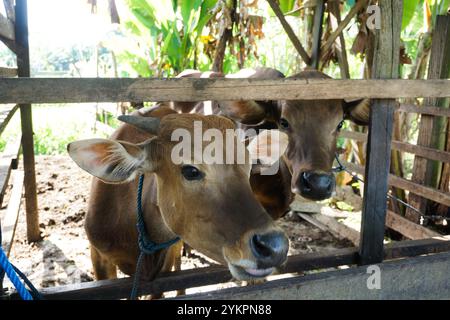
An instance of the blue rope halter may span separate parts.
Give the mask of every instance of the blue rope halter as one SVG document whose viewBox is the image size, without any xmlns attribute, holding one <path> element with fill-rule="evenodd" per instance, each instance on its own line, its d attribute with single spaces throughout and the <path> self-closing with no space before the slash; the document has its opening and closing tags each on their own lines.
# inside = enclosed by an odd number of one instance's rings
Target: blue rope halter
<svg viewBox="0 0 450 320">
<path fill-rule="evenodd" d="M 143 173 L 139 178 L 138 188 L 137 193 L 137 219 L 138 241 L 140 252 L 136 266 L 136 269 L 133 282 L 133 286 L 132 291 L 130 297 L 132 300 L 136 299 L 139 281 L 142 262 L 144 255 L 149 255 L 154 253 L 157 251 L 168 248 L 180 240 L 181 238 L 177 237 L 166 242 L 160 243 L 156 243 L 151 240 L 148 235 L 146 231 L 145 223 L 143 215 L 142 202 L 142 194 L 144 178 Z"/>
</svg>

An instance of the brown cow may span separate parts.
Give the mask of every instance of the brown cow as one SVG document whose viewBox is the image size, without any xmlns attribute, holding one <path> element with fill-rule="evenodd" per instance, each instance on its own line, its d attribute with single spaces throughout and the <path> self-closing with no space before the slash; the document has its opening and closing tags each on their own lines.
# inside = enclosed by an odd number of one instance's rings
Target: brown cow
<svg viewBox="0 0 450 320">
<path fill-rule="evenodd" d="M 142 202 L 147 233 L 154 242 L 161 243 L 179 236 L 192 247 L 228 267 L 234 277 L 240 280 L 260 279 L 270 274 L 286 260 L 288 248 L 288 240 L 257 200 L 252 192 L 249 181 L 251 165 L 248 161 L 243 164 L 191 164 L 196 156 L 195 152 L 179 166 L 171 160 L 171 151 L 175 143 L 171 138 L 173 131 L 182 128 L 192 133 L 194 129 L 194 121 L 201 121 L 204 129 L 213 128 L 223 131 L 236 128 L 233 122 L 223 117 L 192 114 L 177 114 L 169 108 L 156 108 L 149 110 L 139 110 L 125 120 L 129 123 L 119 128 L 110 139 L 81 140 L 68 145 L 68 153 L 80 167 L 96 177 L 93 181 L 85 227 L 91 246 L 91 255 L 96 279 L 116 278 L 116 265 L 123 272 L 129 275 L 134 274 L 139 251 L 137 243 L 136 214 L 137 174 L 145 174 Z M 142 274 L 145 279 L 152 279 L 161 271 L 170 271 L 181 246 L 174 246 L 145 257 Z M 252 143 L 249 148 L 251 154 L 264 147 L 263 143 Z M 248 158 L 249 151 L 243 149 Z M 279 143 L 272 139 L 271 143 Z M 237 138 L 236 143 L 241 143 Z"/>
<path fill-rule="evenodd" d="M 213 109 L 241 124 L 241 128 L 274 129 L 278 128 L 287 134 L 289 138 L 289 144 L 278 173 L 272 176 L 259 175 L 257 170 L 252 174 L 250 179 L 252 188 L 258 199 L 275 220 L 287 212 L 295 194 L 314 201 L 328 199 L 335 190 L 335 177 L 331 171 L 336 152 L 336 141 L 339 125 L 343 119 L 349 119 L 358 124 L 367 124 L 369 116 L 369 99 L 347 102 L 340 100 L 322 100 L 319 96 L 317 100 L 246 101 L 222 101 L 213 103 Z M 229 78 L 243 78 L 276 79 L 284 78 L 283 74 L 277 70 L 270 68 L 259 68 L 257 69 L 244 69 L 235 74 L 225 76 Z M 331 77 L 310 68 L 300 73 L 290 77 L 290 79 L 325 79 Z M 184 103 L 184 112 L 190 112 L 194 110 L 201 110 L 202 103 Z M 195 72 L 191 71 L 181 75 L 185 77 L 191 76 Z M 180 102 L 174 102 L 175 109 Z M 201 77 L 197 72 L 196 77 Z"/>
</svg>

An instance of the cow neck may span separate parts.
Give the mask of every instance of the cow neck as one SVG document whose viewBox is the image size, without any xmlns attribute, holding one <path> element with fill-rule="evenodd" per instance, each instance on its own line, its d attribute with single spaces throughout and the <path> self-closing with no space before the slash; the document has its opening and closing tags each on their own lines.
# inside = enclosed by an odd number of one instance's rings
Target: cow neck
<svg viewBox="0 0 450 320">
<path fill-rule="evenodd" d="M 139 212 L 137 212 L 139 239 L 139 244 L 142 248 L 142 242 L 141 238 L 144 238 L 149 244 L 153 243 L 157 250 L 167 248 L 179 240 L 179 239 L 167 226 L 161 214 L 159 207 L 154 203 L 154 199 L 151 197 L 147 197 L 144 195 L 149 195 L 156 194 L 157 184 L 155 174 L 150 174 L 144 180 L 144 175 L 140 176 L 139 181 L 142 186 L 141 193 L 139 193 L 139 185 L 138 187 L 137 210 L 141 209 L 141 214 L 143 222 L 139 226 Z"/>
</svg>

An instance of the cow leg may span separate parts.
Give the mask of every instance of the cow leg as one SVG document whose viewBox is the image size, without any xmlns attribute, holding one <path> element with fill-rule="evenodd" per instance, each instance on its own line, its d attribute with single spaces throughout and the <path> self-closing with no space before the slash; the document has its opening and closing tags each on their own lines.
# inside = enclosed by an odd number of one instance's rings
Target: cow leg
<svg viewBox="0 0 450 320">
<path fill-rule="evenodd" d="M 111 263 L 108 259 L 101 255 L 101 253 L 91 245 L 91 259 L 93 266 L 95 278 L 98 280 L 102 280 L 111 279 L 117 278 L 117 269 L 115 265 Z"/>
</svg>

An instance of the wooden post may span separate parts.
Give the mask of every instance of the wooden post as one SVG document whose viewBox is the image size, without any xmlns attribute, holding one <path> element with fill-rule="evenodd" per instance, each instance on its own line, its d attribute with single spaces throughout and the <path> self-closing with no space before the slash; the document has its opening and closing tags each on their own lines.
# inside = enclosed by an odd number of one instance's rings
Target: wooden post
<svg viewBox="0 0 450 320">
<path fill-rule="evenodd" d="M 314 17 L 313 41 L 312 46 L 311 63 L 311 67 L 315 69 L 319 69 L 320 57 L 320 52 L 322 35 L 323 27 L 323 21 L 325 4 L 324 0 L 318 0 L 315 8 Z"/>
<path fill-rule="evenodd" d="M 28 242 L 34 242 L 40 240 L 40 236 L 38 210 L 36 186 L 34 148 L 32 121 L 32 113 L 31 104 L 20 104 L 22 136 L 22 142 L 24 173 L 25 196 L 26 204 L 27 236 Z M 15 23 L 17 56 L 18 74 L 19 77 L 30 77 L 29 45 L 28 38 L 27 0 L 16 0 L 16 25 Z"/>
<path fill-rule="evenodd" d="M 436 25 L 434 30 L 428 75 L 427 79 L 444 79 L 450 76 L 450 16 L 437 16 Z M 419 130 L 418 145 L 426 147 L 438 148 L 440 138 L 445 137 L 444 133 L 447 119 L 426 115 L 422 115 Z M 437 188 L 439 183 L 434 177 L 438 176 L 438 172 L 441 167 L 440 163 L 431 161 L 419 156 L 415 156 L 414 163 L 412 181 L 425 185 Z M 426 212 L 427 201 L 423 198 L 415 194 L 411 193 L 409 197 L 409 203 L 422 212 Z M 424 105 L 439 107 L 445 107 L 446 99 L 426 98 L 424 101 Z M 408 208 L 406 212 L 406 217 L 410 220 L 417 223 L 421 220 L 418 213 Z"/>
<path fill-rule="evenodd" d="M 370 113 L 370 118 L 367 151 L 367 158 L 364 189 L 364 200 L 362 216 L 360 246 L 359 250 L 360 256 L 359 264 L 369 264 L 378 263 L 383 260 L 383 245 L 387 204 L 388 178 L 390 163 L 391 143 L 395 100 L 374 100 Z M 395 0 L 379 0 L 381 15 L 381 29 L 377 31 L 375 48 L 374 71 L 373 77 L 381 79 L 392 78 L 398 78 L 398 74 L 400 42 L 400 36 L 402 21 L 403 1 Z"/>
</svg>

